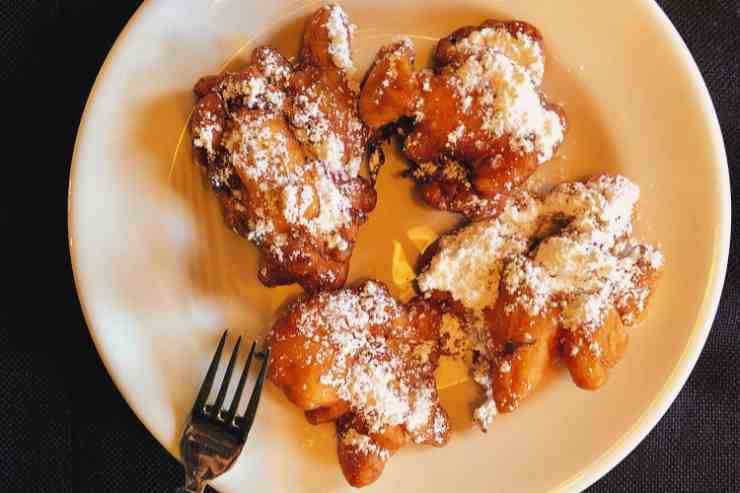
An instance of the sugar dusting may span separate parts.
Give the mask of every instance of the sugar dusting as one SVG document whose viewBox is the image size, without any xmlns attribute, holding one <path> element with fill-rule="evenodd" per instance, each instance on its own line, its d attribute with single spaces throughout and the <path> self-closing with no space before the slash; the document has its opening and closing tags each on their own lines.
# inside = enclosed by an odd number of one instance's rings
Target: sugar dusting
<svg viewBox="0 0 740 493">
<path fill-rule="evenodd" d="M 563 308 L 560 322 L 565 329 L 597 330 L 604 322 L 608 310 L 634 302 L 637 312 L 642 311 L 652 288 L 641 281 L 646 272 L 661 269 L 664 256 L 654 246 L 638 243 L 632 236 L 632 220 L 639 195 L 639 187 L 624 178 L 603 175 L 585 184 L 575 182 L 560 185 L 544 198 L 542 209 L 550 216 L 557 214 L 573 219 L 557 234 L 543 239 L 533 255 L 515 255 L 505 268 L 502 284 L 510 294 L 519 293 L 514 302 L 522 307 L 532 316 L 538 315 L 556 303 Z M 626 319 L 623 323 L 630 325 L 634 320 Z"/>
<path fill-rule="evenodd" d="M 359 432 L 353 428 L 349 428 L 341 438 L 342 441 L 345 446 L 352 447 L 357 452 L 363 455 L 376 455 L 382 460 L 387 460 L 390 456 L 389 450 L 380 446 L 368 436 Z"/>
<path fill-rule="evenodd" d="M 494 28 L 488 27 L 477 30 L 457 42 L 454 48 L 459 56 L 439 76 L 424 70 L 415 74 L 421 92 L 414 103 L 413 117 L 416 124 L 426 120 L 425 105 L 431 103 L 425 95 L 432 90 L 431 79 L 444 80 L 455 88 L 457 95 L 458 114 L 479 117 L 482 130 L 491 141 L 508 135 L 512 149 L 521 153 L 536 153 L 539 162 L 543 163 L 551 159 L 557 146 L 563 141 L 565 130 L 560 114 L 549 107 L 539 90 L 544 72 L 544 55 L 540 42 L 521 30 L 512 35 L 504 25 Z M 409 38 L 400 38 L 386 48 L 387 52 L 383 57 L 388 66 L 379 85 L 375 88 L 374 99 L 378 106 L 386 90 L 394 85 L 399 76 L 397 65 L 402 56 L 413 53 L 413 46 Z M 448 136 L 448 146 L 453 148 L 468 130 L 461 122 Z"/>
<path fill-rule="evenodd" d="M 635 323 L 635 313 L 643 310 L 652 287 L 643 281 L 646 275 L 661 269 L 664 259 L 658 248 L 638 242 L 634 237 L 632 221 L 639 196 L 639 188 L 625 177 L 602 175 L 585 182 L 564 182 L 542 197 L 521 190 L 509 202 L 500 216 L 472 224 L 442 239 L 439 252 L 418 279 L 419 290 L 429 295 L 436 291 L 445 292 L 466 309 L 464 324 L 473 345 L 484 356 L 473 370 L 473 378 L 487 390 L 487 400 L 476 412 L 475 418 L 485 430 L 495 409 L 490 392 L 489 362 L 486 357 L 488 332 L 483 310 L 495 305 L 501 289 L 506 289 L 512 300 L 506 310 L 513 310 L 516 303 L 533 316 L 555 307 L 559 323 L 563 329 L 594 331 L 601 327 L 609 310 L 616 308 L 626 326 Z M 510 368 L 500 367 L 504 374 Z"/>
<path fill-rule="evenodd" d="M 330 42 L 328 51 L 335 65 L 349 74 L 354 73 L 355 69 L 352 59 L 351 48 L 351 39 L 356 26 L 350 23 L 344 10 L 339 5 L 326 6 L 330 11 L 329 19 L 325 25 L 327 30 Z"/>
<path fill-rule="evenodd" d="M 193 142 L 195 146 L 204 149 L 210 158 L 214 156 L 216 151 L 215 146 L 215 135 L 223 130 L 223 129 L 219 121 L 213 113 L 207 113 L 202 124 L 195 129 L 193 137 Z"/>
<path fill-rule="evenodd" d="M 564 128 L 559 114 L 547 107 L 526 69 L 507 56 L 492 49 L 487 49 L 467 58 L 457 69 L 453 83 L 459 95 L 460 104 L 463 112 L 468 112 L 471 100 L 477 100 L 479 104 L 476 110 L 482 120 L 481 130 L 487 132 L 493 140 L 508 135 L 513 149 L 523 153 L 536 152 L 539 162 L 544 163 L 552 158 L 555 149 L 564 139 Z"/>
<path fill-rule="evenodd" d="M 503 202 L 513 189 L 534 171 L 532 164 L 542 164 L 552 159 L 565 136 L 567 124 L 564 112 L 556 105 L 550 103 L 540 89 L 544 71 L 544 48 L 536 29 L 523 23 L 511 22 L 488 22 L 463 36 L 453 35 L 443 39 L 437 47 L 434 70 L 414 71 L 414 47 L 408 39 L 400 39 L 380 49 L 361 94 L 365 111 L 380 124 L 387 124 L 387 118 L 410 117 L 397 129 L 403 138 L 404 153 L 415 163 L 410 176 L 425 186 L 425 199 L 437 208 L 461 213 L 474 220 L 498 213 Z M 479 170 L 481 162 L 486 172 Z"/>
<path fill-rule="evenodd" d="M 395 324 L 400 325 L 395 330 L 409 330 L 398 323 L 406 309 L 392 298 L 384 287 L 369 280 L 361 288 L 319 293 L 309 305 L 304 305 L 297 323 L 298 333 L 308 340 L 319 344 L 321 348 L 313 357 L 318 364 L 330 363 L 321 374 L 320 382 L 336 389 L 340 398 L 350 403 L 354 412 L 362 418 L 371 433 L 380 432 L 389 426 L 403 425 L 414 436 L 425 437 L 427 425 L 434 419 L 434 413 L 437 406 L 434 379 L 423 376 L 433 372 L 427 351 L 408 344 L 394 344 L 390 341 L 400 336 L 386 329 Z M 320 337 L 318 331 L 320 327 L 329 328 Z"/>
<path fill-rule="evenodd" d="M 536 86 L 541 84 L 544 74 L 545 67 L 544 62 L 544 54 L 540 42 L 521 30 L 513 34 L 503 25 L 493 27 L 487 27 L 474 31 L 456 43 L 455 48 L 467 54 L 477 54 L 488 49 L 502 53 L 525 69 Z"/>
<path fill-rule="evenodd" d="M 318 248 L 346 251 L 351 247 L 355 225 L 362 218 L 352 206 L 357 190 L 350 184 L 358 175 L 364 152 L 365 130 L 354 106 L 347 107 L 331 94 L 350 91 L 340 83 L 333 89 L 319 83 L 293 83 L 297 71 L 273 49 L 260 48 L 253 53 L 253 62 L 241 72 L 223 74 L 208 98 L 218 98 L 213 110 L 201 104 L 199 124 L 192 127 L 194 148 L 205 150 L 209 163 L 209 178 L 214 188 L 229 194 L 239 227 L 234 227 L 279 262 L 297 259 L 301 252 L 295 251 L 296 239 L 307 240 Z M 346 56 L 340 69 L 351 66 L 351 52 L 340 51 L 342 35 L 348 42 L 351 31 L 345 13 L 338 7 L 327 7 L 330 11 L 327 31 L 332 40 L 333 57 Z M 336 276 L 334 272 L 325 272 L 323 277 Z M 249 202 L 265 206 L 248 207 Z"/>
</svg>

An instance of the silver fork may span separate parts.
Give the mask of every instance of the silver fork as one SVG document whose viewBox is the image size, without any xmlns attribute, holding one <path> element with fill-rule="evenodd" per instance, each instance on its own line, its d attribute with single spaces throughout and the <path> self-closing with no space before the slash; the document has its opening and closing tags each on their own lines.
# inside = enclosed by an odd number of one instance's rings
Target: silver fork
<svg viewBox="0 0 740 493">
<path fill-rule="evenodd" d="M 218 368 L 228 331 L 225 331 L 221 338 L 195 402 L 181 439 L 180 449 L 185 471 L 185 485 L 178 489 L 178 493 L 202 493 L 205 487 L 205 483 L 225 473 L 233 464 L 241 452 L 255 418 L 269 359 L 269 348 L 257 355 L 264 359 L 244 415 L 240 417 L 236 415 L 240 400 L 255 352 L 256 343 L 252 343 L 247 359 L 230 406 L 228 410 L 221 409 L 225 398 L 240 346 L 241 336 L 237 341 L 228 364 L 223 380 L 213 405 L 206 405 Z"/>
</svg>

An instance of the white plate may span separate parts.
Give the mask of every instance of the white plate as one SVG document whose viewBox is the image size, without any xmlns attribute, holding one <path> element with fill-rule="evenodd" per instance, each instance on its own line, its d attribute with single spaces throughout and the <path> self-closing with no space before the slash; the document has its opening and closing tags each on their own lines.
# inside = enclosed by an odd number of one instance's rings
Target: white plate
<svg viewBox="0 0 740 493">
<path fill-rule="evenodd" d="M 444 392 L 457 429 L 446 449 L 408 447 L 393 458 L 372 491 L 572 491 L 588 486 L 624 457 L 654 426 L 678 393 L 698 357 L 713 320 L 725 273 L 730 231 L 730 197 L 727 165 L 718 123 L 705 86 L 689 53 L 669 21 L 654 3 L 634 0 L 615 2 L 487 0 L 405 2 L 380 0 L 343 2 L 358 30 L 355 50 L 360 67 L 366 67 L 378 47 L 398 33 L 411 35 L 423 56 L 436 39 L 457 27 L 491 17 L 520 18 L 539 26 L 546 40 L 548 59 L 545 89 L 552 99 L 564 104 L 572 127 L 559 156 L 538 175 L 544 180 L 574 178 L 602 170 L 624 173 L 643 187 L 639 235 L 663 246 L 669 263 L 646 322 L 633 332 L 630 350 L 602 390 L 593 394 L 577 389 L 561 371 L 515 413 L 498 418 L 487 436 L 470 428 L 465 385 Z M 78 136 L 70 180 L 70 246 L 79 295 L 93 339 L 115 383 L 144 424 L 165 447 L 175 454 L 180 431 L 220 332 L 226 327 L 249 336 L 263 334 L 276 307 L 297 288 L 264 289 L 255 279 L 255 249 L 223 227 L 214 198 L 202 183 L 183 131 L 194 100 L 189 89 L 200 75 L 217 72 L 231 59 L 236 67 L 257 42 L 270 42 L 287 54 L 295 54 L 303 20 L 320 2 L 223 0 L 201 1 L 163 0 L 144 4 L 123 31 L 102 68 L 88 102 Z M 222 491 L 348 491 L 336 460 L 332 425 L 313 427 L 270 385 L 245 452 L 232 472 L 214 483 Z M 400 240 L 410 258 L 416 255 L 405 234 L 409 227 L 427 223 L 441 231 L 455 222 L 454 216 L 431 210 L 413 199 L 411 183 L 396 176 L 404 164 L 394 160 L 382 174 L 379 206 L 361 233 L 352 265 L 351 279 L 370 276 L 389 281 L 392 239 Z"/>
</svg>

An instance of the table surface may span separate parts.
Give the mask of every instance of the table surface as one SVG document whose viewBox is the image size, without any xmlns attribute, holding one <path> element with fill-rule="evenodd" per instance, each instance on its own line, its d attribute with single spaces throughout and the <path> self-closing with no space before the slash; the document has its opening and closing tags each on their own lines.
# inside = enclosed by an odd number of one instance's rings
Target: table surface
<svg viewBox="0 0 740 493">
<path fill-rule="evenodd" d="M 16 189 L 26 191 L 31 184 L 36 200 L 20 202 L 27 217 L 17 225 L 24 240 L 21 255 L 24 271 L 33 270 L 14 285 L 14 299 L 31 300 L 28 307 L 19 302 L 24 317 L 10 317 L 8 309 L 0 311 L 0 426 L 4 436 L 0 443 L 0 489 L 10 492 L 171 492 L 180 484 L 182 472 L 177 462 L 150 436 L 115 388 L 96 353 L 81 314 L 72 277 L 66 235 L 66 205 L 69 164 L 81 113 L 88 93 L 108 49 L 138 5 L 137 1 L 55 0 L 4 1 L 0 7 L 0 53 L 5 100 L 14 108 L 14 130 L 36 137 L 24 154 L 28 163 L 41 171 L 16 182 Z M 588 490 L 595 492 L 740 492 L 740 224 L 738 208 L 740 201 L 740 0 L 664 0 L 659 2 L 681 33 L 697 61 L 714 100 L 724 134 L 733 189 L 733 235 L 725 289 L 714 326 L 694 372 L 666 415 L 631 455 Z M 0 209 L 0 225 L 9 226 L 9 209 Z"/>
</svg>

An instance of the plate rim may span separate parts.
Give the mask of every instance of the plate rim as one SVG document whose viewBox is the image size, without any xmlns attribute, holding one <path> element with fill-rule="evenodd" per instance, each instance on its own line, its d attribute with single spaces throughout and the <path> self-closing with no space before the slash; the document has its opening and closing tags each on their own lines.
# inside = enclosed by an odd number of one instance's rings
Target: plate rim
<svg viewBox="0 0 740 493">
<path fill-rule="evenodd" d="M 708 288 L 701 303 L 696 323 L 680 357 L 661 388 L 634 423 L 604 452 L 574 475 L 552 488 L 550 492 L 582 491 L 603 477 L 630 454 L 654 428 L 668 410 L 685 384 L 701 354 L 714 322 L 724 288 L 731 240 L 731 192 L 727 154 L 717 112 L 705 81 L 686 43 L 668 16 L 655 0 L 637 0 L 656 17 L 656 25 L 666 33 L 680 57 L 684 70 L 688 71 L 707 122 L 711 127 L 712 148 L 717 156 L 720 196 L 720 202 L 717 240 L 714 246 L 715 261 L 711 269 L 707 284 Z M 127 37 L 154 2 L 145 0 L 134 12 L 116 38 L 99 70 L 86 101 L 78 126 L 71 161 L 68 185 L 67 210 L 67 235 L 71 266 L 76 292 L 85 323 L 97 353 L 115 386 L 137 418 L 164 449 L 179 461 L 177 455 L 160 441 L 154 430 L 154 424 L 147 419 L 144 410 L 133 406 L 126 390 L 111 367 L 111 363 L 98 338 L 80 277 L 80 262 L 76 247 L 74 186 L 78 172 L 79 148 L 85 137 L 86 128 L 95 104 L 97 94 Z"/>
</svg>

